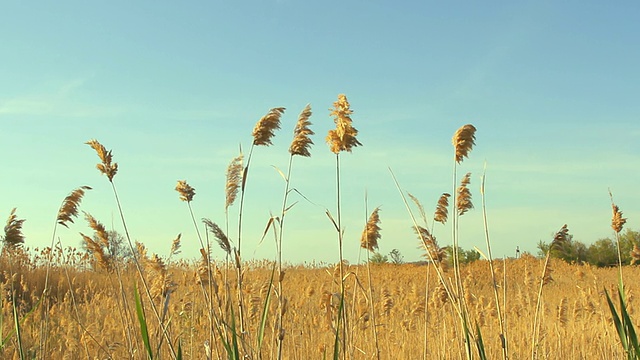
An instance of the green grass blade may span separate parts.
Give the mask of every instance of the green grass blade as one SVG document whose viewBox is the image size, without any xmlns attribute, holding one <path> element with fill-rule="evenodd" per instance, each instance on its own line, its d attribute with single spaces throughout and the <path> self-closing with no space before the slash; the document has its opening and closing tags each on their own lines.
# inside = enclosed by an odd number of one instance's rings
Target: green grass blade
<svg viewBox="0 0 640 360">
<path fill-rule="evenodd" d="M 476 333 L 477 335 L 476 340 L 476 344 L 479 358 L 482 360 L 486 360 L 487 359 L 482 337 L 480 328 L 476 322 Z"/>
<path fill-rule="evenodd" d="M 153 355 L 150 343 L 150 340 L 146 320 L 143 305 L 140 298 L 139 292 L 137 286 L 135 286 L 135 291 L 134 291 L 136 310 L 138 319 L 140 326 L 142 339 L 147 352 L 148 357 L 150 360 L 153 359 Z"/>
<path fill-rule="evenodd" d="M 341 319 L 342 321 L 342 315 L 344 303 L 344 298 L 343 294 L 341 294 L 338 313 L 336 331 L 334 346 L 333 359 L 335 360 L 339 360 L 340 348 L 340 336 L 339 338 Z"/>
<path fill-rule="evenodd" d="M 636 359 L 640 356 L 640 348 L 638 342 L 637 335 L 635 330 L 631 319 L 627 310 L 626 301 L 624 297 L 624 293 L 621 283 L 618 292 L 620 303 L 622 322 L 627 341 L 627 346 L 626 350 L 631 358 Z"/>
<path fill-rule="evenodd" d="M 268 317 L 268 311 L 270 302 L 271 294 L 271 290 L 273 283 L 273 276 L 275 272 L 275 262 L 273 266 L 268 289 L 266 296 L 263 307 L 263 310 L 257 336 L 258 349 L 256 350 L 260 353 L 267 321 Z M 282 296 L 282 294 L 279 295 Z"/>
<path fill-rule="evenodd" d="M 230 360 L 238 360 L 240 359 L 240 355 L 238 345 L 238 338 L 236 328 L 235 315 L 233 309 L 233 307 L 231 307 L 231 328 L 232 344 L 232 348 L 229 349 L 233 351 L 230 353 L 228 353 L 229 357 Z"/>
<path fill-rule="evenodd" d="M 605 288 L 605 293 L 608 305 L 610 309 L 612 315 L 613 321 L 619 336 L 619 338 L 625 351 L 629 354 L 629 348 L 626 333 L 620 318 L 610 297 L 607 290 Z"/>
<path fill-rule="evenodd" d="M 41 304 L 44 297 L 41 297 L 31 310 L 25 314 L 25 315 L 19 322 L 18 327 L 14 326 L 14 327 L 3 339 L 2 337 L 2 342 L 0 344 L 0 350 L 4 349 L 4 348 L 7 343 L 16 332 L 16 331 L 19 327 L 23 325 L 26 320 Z M 4 317 L 0 313 L 0 328 L 1 330 L 4 321 Z"/>
<path fill-rule="evenodd" d="M 20 320 L 18 320 L 18 314 L 16 302 L 14 297 L 12 303 L 12 307 L 14 319 L 15 333 L 16 335 L 18 348 L 19 352 L 19 356 L 21 360 L 24 360 L 25 358 L 22 345 L 21 337 L 20 324 Z"/>
</svg>

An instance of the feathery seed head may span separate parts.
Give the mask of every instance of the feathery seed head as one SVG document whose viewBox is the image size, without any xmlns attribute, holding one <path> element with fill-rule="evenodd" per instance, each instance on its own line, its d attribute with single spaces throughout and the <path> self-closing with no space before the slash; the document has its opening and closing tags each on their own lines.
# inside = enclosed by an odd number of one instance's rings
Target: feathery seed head
<svg viewBox="0 0 640 360">
<path fill-rule="evenodd" d="M 221 248 L 227 255 L 231 255 L 231 245 L 229 240 L 220 227 L 209 219 L 204 218 L 202 220 L 213 235 Z"/>
<path fill-rule="evenodd" d="M 252 134 L 254 138 L 253 145 L 262 145 L 267 146 L 272 145 L 271 138 L 275 135 L 274 132 L 275 130 L 280 129 L 280 117 L 284 112 L 286 108 L 281 107 L 277 108 L 272 109 L 256 123 Z"/>
<path fill-rule="evenodd" d="M 182 251 L 178 250 L 181 248 L 181 234 L 178 234 L 176 238 L 172 241 L 172 245 L 170 250 L 169 257 L 173 256 L 171 255 L 176 255 L 180 253 Z"/>
<path fill-rule="evenodd" d="M 70 193 L 64 200 L 62 205 L 59 210 L 57 218 L 57 223 L 68 228 L 67 222 L 74 223 L 73 218 L 78 216 L 78 207 L 86 190 L 91 190 L 92 188 L 88 186 L 81 186 Z"/>
<path fill-rule="evenodd" d="M 195 197 L 195 189 L 189 185 L 186 181 L 187 180 L 178 180 L 175 190 L 179 192 L 180 196 L 180 200 L 188 202 L 192 202 L 194 195 Z"/>
<path fill-rule="evenodd" d="M 471 173 L 467 173 L 463 178 L 460 185 L 457 190 L 456 207 L 459 215 L 461 216 L 469 210 L 473 208 L 473 205 L 471 199 L 471 193 L 468 187 L 470 183 L 470 179 Z"/>
<path fill-rule="evenodd" d="M 15 248 L 22 245 L 24 242 L 24 236 L 22 232 L 22 227 L 25 219 L 17 219 L 16 212 L 17 208 L 13 208 L 7 220 L 4 230 L 5 234 L 3 238 L 4 245 L 10 248 Z"/>
<path fill-rule="evenodd" d="M 436 210 L 434 214 L 434 220 L 443 224 L 445 224 L 448 218 L 448 210 L 449 202 L 448 200 L 451 195 L 448 193 L 443 193 L 439 199 L 437 205 Z"/>
<path fill-rule="evenodd" d="M 569 235 L 567 226 L 566 224 L 561 227 L 561 228 L 555 235 L 553 240 L 552 241 L 550 248 L 561 248 L 569 239 Z"/>
<path fill-rule="evenodd" d="M 313 124 L 308 120 L 312 114 L 310 105 L 308 104 L 299 116 L 298 121 L 294 130 L 294 137 L 289 149 L 290 155 L 298 155 L 306 157 L 310 157 L 310 153 L 309 149 L 313 142 L 310 138 L 310 135 L 314 135 L 314 132 L 308 127 Z"/>
<path fill-rule="evenodd" d="M 93 139 L 85 143 L 90 146 L 95 150 L 101 161 L 101 163 L 97 164 L 96 167 L 101 173 L 105 174 L 110 182 L 112 182 L 113 178 L 116 174 L 118 169 L 118 163 L 112 163 L 112 154 L 111 150 L 107 151 L 105 147 L 95 139 Z"/>
<path fill-rule="evenodd" d="M 418 236 L 420 243 L 419 248 L 425 250 L 424 257 L 429 260 L 437 263 L 441 263 L 446 257 L 446 253 L 444 249 L 440 248 L 435 237 L 430 233 L 428 229 L 418 226 L 414 230 Z"/>
<path fill-rule="evenodd" d="M 226 195 L 225 210 L 229 208 L 236 200 L 238 190 L 241 186 L 243 170 L 243 154 L 240 154 L 231 161 L 227 169 L 226 180 Z"/>
<path fill-rule="evenodd" d="M 334 102 L 334 109 L 330 109 L 331 111 L 330 116 L 334 116 L 334 121 L 337 129 L 329 130 L 326 140 L 329 145 L 332 152 L 336 154 L 342 151 L 346 151 L 351 152 L 353 147 L 362 145 L 356 138 L 358 132 L 352 125 L 352 120 L 350 116 L 353 112 L 350 108 L 349 102 L 344 94 L 340 94 L 338 97 L 338 101 Z"/>
<path fill-rule="evenodd" d="M 91 229 L 95 231 L 97 237 L 105 248 L 109 248 L 109 236 L 103 224 L 101 223 L 91 215 L 84 211 L 86 221 L 87 221 Z"/>
<path fill-rule="evenodd" d="M 455 161 L 460 164 L 466 156 L 467 157 L 472 148 L 475 144 L 475 135 L 476 129 L 472 124 L 468 124 L 459 128 L 455 133 L 452 140 L 455 150 Z"/>
<path fill-rule="evenodd" d="M 381 237 L 379 223 L 380 223 L 379 212 L 380 208 L 378 206 L 371 214 L 366 225 L 361 237 L 361 248 L 366 249 L 372 252 L 378 248 L 378 241 Z"/>
<path fill-rule="evenodd" d="M 631 261 L 631 265 L 633 265 L 637 263 L 640 263 L 640 246 L 639 248 L 638 244 L 634 244 L 634 247 L 630 253 L 632 259 Z"/>
<path fill-rule="evenodd" d="M 612 203 L 613 216 L 612 219 L 612 225 L 611 225 L 613 229 L 616 233 L 620 233 L 621 232 L 623 227 L 627 220 L 627 219 L 622 217 L 623 213 L 622 212 L 617 205 L 616 205 Z"/>
</svg>

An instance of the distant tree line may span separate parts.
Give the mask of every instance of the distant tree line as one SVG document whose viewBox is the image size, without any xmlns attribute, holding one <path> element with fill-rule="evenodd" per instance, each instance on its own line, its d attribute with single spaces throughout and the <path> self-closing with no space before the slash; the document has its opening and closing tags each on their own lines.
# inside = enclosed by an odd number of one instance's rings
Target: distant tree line
<svg viewBox="0 0 640 360">
<path fill-rule="evenodd" d="M 607 238 L 599 239 L 592 244 L 588 246 L 581 242 L 573 239 L 573 236 L 569 235 L 569 240 L 561 245 L 563 246 L 551 248 L 551 257 L 560 259 L 570 263 L 587 263 L 599 267 L 614 266 L 618 264 L 618 251 L 615 239 Z M 620 254 L 623 265 L 636 264 L 640 259 L 640 252 L 638 248 L 640 245 L 640 232 L 628 229 L 620 234 Z M 549 243 L 540 241 L 537 246 L 538 250 L 538 256 L 542 257 L 546 255 L 549 250 Z M 636 249 L 638 259 L 634 261 L 632 253 Z"/>
<path fill-rule="evenodd" d="M 590 264 L 599 267 L 614 266 L 618 264 L 618 251 L 615 239 L 607 238 L 599 239 L 589 246 L 580 241 L 573 239 L 573 235 L 569 235 L 568 240 L 558 247 L 551 248 L 551 257 L 563 260 L 569 263 L 584 264 Z M 620 234 L 620 252 L 623 265 L 632 265 L 636 264 L 640 265 L 640 232 L 629 229 L 627 229 Z M 371 263 L 381 264 L 386 263 L 400 264 L 404 263 L 403 257 L 398 249 L 393 249 L 388 255 L 384 255 L 378 252 L 374 253 L 370 259 Z M 481 254 L 474 249 L 468 250 L 458 247 L 458 256 L 461 263 L 468 263 L 481 259 Z M 550 247 L 550 243 L 541 241 L 537 245 L 538 253 L 538 257 L 545 257 Z M 453 258 L 453 251 L 451 245 L 443 248 L 445 251 L 445 260 L 449 266 Z M 633 254 L 635 251 L 635 259 Z"/>
</svg>

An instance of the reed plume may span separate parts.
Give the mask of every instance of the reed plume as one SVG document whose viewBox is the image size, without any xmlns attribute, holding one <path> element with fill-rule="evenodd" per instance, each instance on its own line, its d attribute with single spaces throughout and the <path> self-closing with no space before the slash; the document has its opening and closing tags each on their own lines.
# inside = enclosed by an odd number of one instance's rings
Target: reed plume
<svg viewBox="0 0 640 360">
<path fill-rule="evenodd" d="M 448 212 L 449 200 L 448 200 L 451 195 L 448 193 L 443 193 L 439 199 L 437 203 L 436 209 L 434 215 L 434 221 L 439 222 L 444 225 L 448 218 Z"/>
<path fill-rule="evenodd" d="M 639 248 L 638 244 L 634 244 L 634 248 L 632 249 L 630 253 L 631 259 L 631 265 L 633 265 L 637 263 L 640 263 L 640 246 Z"/>
<path fill-rule="evenodd" d="M 372 252 L 378 248 L 378 241 L 381 237 L 379 223 L 380 223 L 379 212 L 380 208 L 378 206 L 371 214 L 368 220 L 364 230 L 361 237 L 361 248 L 366 249 Z"/>
<path fill-rule="evenodd" d="M 220 227 L 209 219 L 204 218 L 202 220 L 209 230 L 214 236 L 217 242 L 221 248 L 227 255 L 231 255 L 232 248 L 229 240 Z"/>
<path fill-rule="evenodd" d="M 315 133 L 308 127 L 313 124 L 308 120 L 312 114 L 311 108 L 308 103 L 299 116 L 298 121 L 294 129 L 294 137 L 289 149 L 290 155 L 297 155 L 307 157 L 311 156 L 309 149 L 313 142 L 309 137 Z"/>
<path fill-rule="evenodd" d="M 105 248 L 109 248 L 109 236 L 107 231 L 103 224 L 101 223 L 91 215 L 88 213 L 84 212 L 85 218 L 89 225 L 89 227 L 95 231 L 97 237 Z"/>
<path fill-rule="evenodd" d="M 192 202 L 194 195 L 195 197 L 195 189 L 189 185 L 186 181 L 187 180 L 178 180 L 175 190 L 180 194 L 180 200 L 188 202 Z"/>
<path fill-rule="evenodd" d="M 243 177 L 242 178 L 243 168 L 243 154 L 241 154 L 232 160 L 227 168 L 226 179 L 226 195 L 225 210 L 232 206 L 235 201 L 237 197 L 238 189 L 240 188 Z"/>
<path fill-rule="evenodd" d="M 101 160 L 101 163 L 97 164 L 96 167 L 102 174 L 106 175 L 109 181 L 112 182 L 113 178 L 116 174 L 118 169 L 118 163 L 112 163 L 112 150 L 107 151 L 105 147 L 95 139 L 93 139 L 85 143 L 90 146 L 94 149 Z"/>
<path fill-rule="evenodd" d="M 420 214 L 421 218 L 425 224 L 426 225 L 427 224 L 427 220 L 426 213 L 422 204 L 417 197 L 416 197 L 410 193 L 407 193 L 407 194 L 417 207 Z"/>
<path fill-rule="evenodd" d="M 550 248 L 561 248 L 568 242 L 569 238 L 568 229 L 566 224 L 562 226 L 562 227 L 555 235 L 553 240 L 552 241 Z"/>
<path fill-rule="evenodd" d="M 454 134 L 452 140 L 455 150 L 455 160 L 457 163 L 461 163 L 465 157 L 468 157 L 468 153 L 472 150 L 472 148 L 475 144 L 475 135 L 476 129 L 472 124 L 468 124 L 459 128 Z"/>
<path fill-rule="evenodd" d="M 617 233 L 621 232 L 623 227 L 627 220 L 627 219 L 622 217 L 623 214 L 620 210 L 618 206 L 612 203 L 612 207 L 613 213 L 611 226 L 613 230 Z"/>
<path fill-rule="evenodd" d="M 178 234 L 176 238 L 172 241 L 172 245 L 170 249 L 169 256 L 170 259 L 172 255 L 177 255 L 182 251 L 178 249 L 182 248 L 181 247 L 181 234 Z"/>
<path fill-rule="evenodd" d="M 85 242 L 88 251 L 92 253 L 96 259 L 99 266 L 108 271 L 113 270 L 113 263 L 111 254 L 109 252 L 109 238 L 104 226 L 90 214 L 85 212 L 85 218 L 89 225 L 95 232 L 95 238 L 99 239 L 97 241 L 81 232 L 80 234 Z"/>
<path fill-rule="evenodd" d="M 470 179 L 471 173 L 467 173 L 461 181 L 461 185 L 457 188 L 456 207 L 459 215 L 461 216 L 469 210 L 473 208 L 473 205 L 471 199 L 471 193 L 468 187 L 470 183 Z"/>
<path fill-rule="evenodd" d="M 419 248 L 426 250 L 424 256 L 427 260 L 432 261 L 438 264 L 442 263 L 446 257 L 445 249 L 440 248 L 435 237 L 430 233 L 428 229 L 418 226 L 413 228 L 417 235 L 420 241 L 420 245 Z"/>
<path fill-rule="evenodd" d="M 92 188 L 88 186 L 81 186 L 70 193 L 63 201 L 63 203 L 58 212 L 57 223 L 68 228 L 67 222 L 74 223 L 73 218 L 78 216 L 78 208 L 84 195 L 86 190 L 91 190 Z"/>
<path fill-rule="evenodd" d="M 280 116 L 284 113 L 285 109 L 283 106 L 278 108 L 273 108 L 264 116 L 257 122 L 253 130 L 252 134 L 254 138 L 253 145 L 262 145 L 267 146 L 272 145 L 271 139 L 274 135 L 275 130 L 280 129 Z"/>
<path fill-rule="evenodd" d="M 334 117 L 334 121 L 337 129 L 329 130 L 326 140 L 329 145 L 332 152 L 336 154 L 342 151 L 346 151 L 351 152 L 353 147 L 362 145 L 357 139 L 358 131 L 352 125 L 351 114 L 354 112 L 350 109 L 350 105 L 345 94 L 340 94 L 337 101 L 333 103 L 334 107 L 329 115 Z"/>
<path fill-rule="evenodd" d="M 7 220 L 4 230 L 5 235 L 2 240 L 4 243 L 4 245 L 10 248 L 15 248 L 22 245 L 25 240 L 22 230 L 23 223 L 25 222 L 25 219 L 17 219 L 16 212 L 17 208 L 13 208 Z"/>
</svg>

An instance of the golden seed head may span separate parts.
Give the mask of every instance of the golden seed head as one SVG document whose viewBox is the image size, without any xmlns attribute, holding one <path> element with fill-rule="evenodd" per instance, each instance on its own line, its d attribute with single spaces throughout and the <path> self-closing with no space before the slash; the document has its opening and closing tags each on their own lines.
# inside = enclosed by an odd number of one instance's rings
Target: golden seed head
<svg viewBox="0 0 640 360">
<path fill-rule="evenodd" d="M 10 248 L 14 248 L 20 246 L 24 243 L 24 236 L 22 232 L 22 227 L 25 219 L 17 219 L 16 212 L 17 208 L 13 208 L 7 220 L 4 230 L 5 235 L 2 239 L 5 245 Z"/>
<path fill-rule="evenodd" d="M 252 134 L 254 138 L 253 145 L 262 145 L 267 146 L 272 145 L 271 138 L 275 135 L 274 132 L 275 130 L 280 129 L 280 117 L 284 112 L 286 108 L 281 107 L 277 108 L 272 109 L 256 123 Z"/>
<path fill-rule="evenodd" d="M 96 167 L 99 171 L 107 176 L 109 181 L 112 182 L 113 178 L 116 174 L 118 169 L 118 163 L 112 163 L 112 154 L 111 150 L 107 151 L 105 147 L 95 139 L 93 139 L 85 143 L 90 146 L 95 150 L 101 161 L 101 163 L 97 164 Z"/>
<path fill-rule="evenodd" d="M 205 224 L 210 232 L 213 234 L 222 250 L 229 255 L 231 255 L 231 245 L 229 240 L 220 227 L 209 219 L 204 218 L 202 220 Z"/>
<path fill-rule="evenodd" d="M 443 193 L 439 199 L 437 205 L 434 215 L 434 221 L 441 222 L 439 223 L 445 224 L 448 218 L 448 210 L 449 202 L 448 200 L 451 195 L 448 193 Z"/>
<path fill-rule="evenodd" d="M 57 223 L 68 228 L 67 222 L 74 223 L 73 218 L 78 216 L 78 207 L 86 190 L 91 190 L 92 188 L 88 186 L 81 186 L 70 193 L 64 200 L 62 205 L 59 210 L 57 218 Z"/>
<path fill-rule="evenodd" d="M 471 193 L 468 187 L 470 183 L 470 179 L 471 173 L 467 173 L 463 178 L 460 185 L 457 190 L 456 207 L 459 215 L 461 216 L 469 210 L 473 208 L 473 205 L 471 199 Z"/>
<path fill-rule="evenodd" d="M 178 180 L 175 190 L 179 192 L 180 196 L 180 200 L 190 202 L 192 201 L 194 196 L 195 196 L 195 189 L 189 185 L 186 181 L 187 180 Z"/>
<path fill-rule="evenodd" d="M 613 204 L 612 205 L 613 214 L 612 219 L 612 225 L 611 225 L 613 229 L 616 233 L 620 233 L 622 231 L 623 227 L 627 220 L 627 219 L 622 217 L 623 213 L 622 212 L 617 205 Z"/>
<path fill-rule="evenodd" d="M 371 214 L 366 225 L 361 237 L 361 248 L 366 249 L 372 252 L 378 248 L 378 241 L 381 237 L 379 223 L 380 223 L 379 212 L 380 208 L 378 206 Z"/>
<path fill-rule="evenodd" d="M 238 190 L 241 185 L 243 176 L 243 154 L 241 154 L 233 159 L 230 163 L 227 169 L 226 180 L 226 196 L 225 209 L 228 209 L 235 201 L 237 196 Z"/>
<path fill-rule="evenodd" d="M 468 124 L 459 128 L 455 133 L 452 140 L 455 150 L 455 161 L 460 164 L 466 156 L 467 157 L 472 148 L 475 144 L 475 135 L 476 129 L 472 124 Z"/>
<path fill-rule="evenodd" d="M 309 149 L 313 142 L 309 137 L 315 133 L 308 127 L 313 124 L 308 120 L 312 114 L 310 105 L 307 105 L 300 115 L 294 131 L 294 137 L 289 149 L 290 155 L 298 155 L 306 157 L 310 157 L 310 153 Z"/>
<path fill-rule="evenodd" d="M 329 145 L 332 152 L 336 154 L 342 151 L 346 151 L 351 152 L 353 147 L 362 145 L 356 138 L 358 131 L 352 125 L 352 120 L 350 116 L 353 112 L 350 108 L 349 102 L 344 94 L 340 94 L 338 97 L 338 101 L 334 102 L 334 109 L 330 109 L 331 111 L 330 116 L 334 116 L 334 121 L 337 129 L 329 130 L 326 140 Z"/>
</svg>

